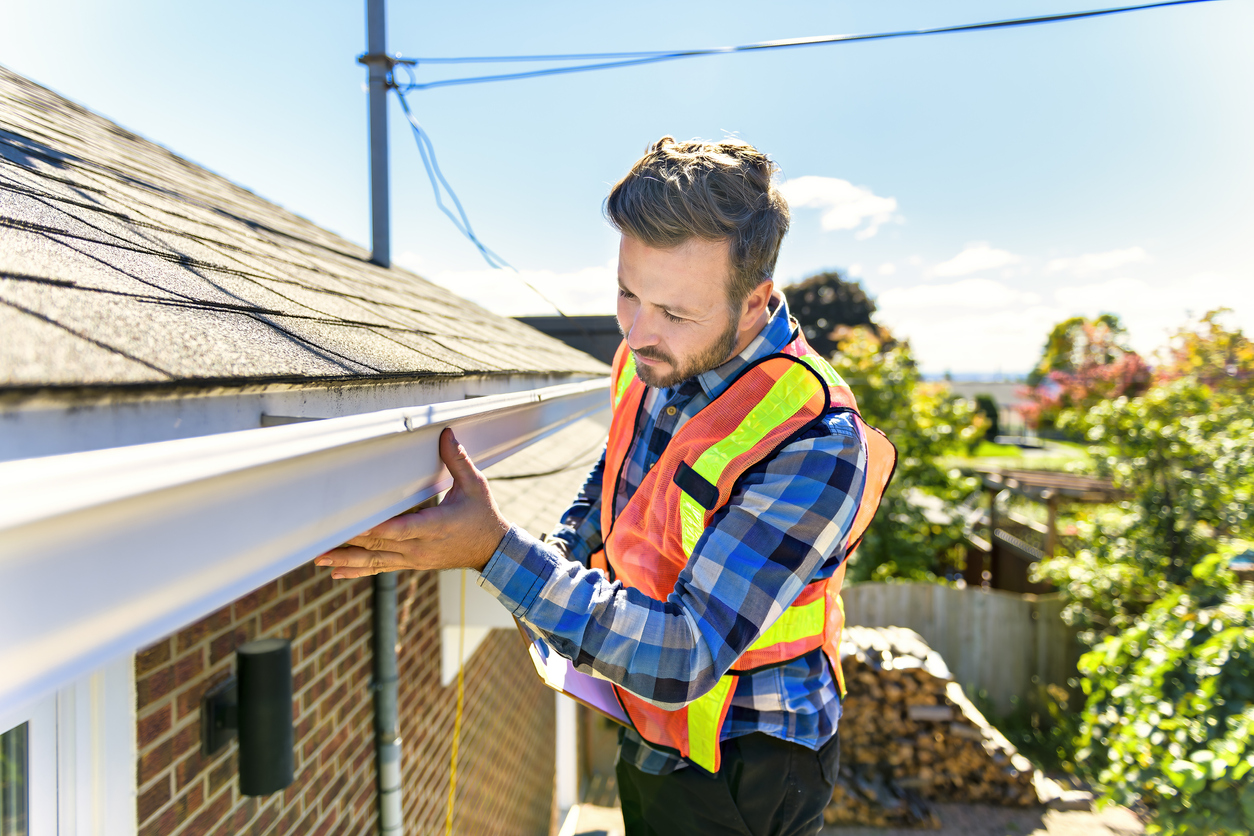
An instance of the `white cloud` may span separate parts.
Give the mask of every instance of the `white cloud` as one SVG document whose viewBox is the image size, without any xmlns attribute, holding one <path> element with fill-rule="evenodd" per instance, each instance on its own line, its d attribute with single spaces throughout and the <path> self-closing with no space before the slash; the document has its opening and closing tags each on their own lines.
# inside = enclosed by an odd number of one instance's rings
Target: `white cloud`
<svg viewBox="0 0 1254 836">
<path fill-rule="evenodd" d="M 1100 253 L 1086 254 L 1075 257 L 1052 259 L 1046 266 L 1046 272 L 1068 272 L 1078 277 L 1085 277 L 1111 270 L 1130 264 L 1149 261 L 1149 256 L 1140 246 Z"/>
<path fill-rule="evenodd" d="M 987 242 L 978 242 L 969 245 L 955 257 L 937 265 L 930 271 L 931 275 L 943 277 L 955 277 L 1006 266 L 1021 261 L 1020 257 L 1007 251 L 994 249 Z"/>
<path fill-rule="evenodd" d="M 884 263 L 879 266 L 877 270 L 877 274 L 884 276 L 892 276 L 896 271 L 896 265 L 892 263 Z"/>
<path fill-rule="evenodd" d="M 859 263 L 849 265 L 846 272 L 848 276 L 854 278 L 862 277 L 864 270 L 863 265 Z"/>
<path fill-rule="evenodd" d="M 780 188 L 792 208 L 818 208 L 823 210 L 821 225 L 824 230 L 857 230 L 855 239 L 864 240 L 875 235 L 880 226 L 893 220 L 898 204 L 895 198 L 878 196 L 865 187 L 856 186 L 844 179 L 808 175 L 784 181 Z"/>
<path fill-rule="evenodd" d="M 523 270 L 518 272 L 490 269 L 441 272 L 427 277 L 457 294 L 496 313 L 508 316 L 554 313 L 552 307 L 539 295 L 526 286 L 530 284 L 567 314 L 613 314 L 616 308 L 616 261 L 563 273 L 550 270 Z"/>
<path fill-rule="evenodd" d="M 1202 272 L 1159 284 L 1126 277 L 1119 277 L 1096 283 L 1058 288 L 1054 293 L 1055 301 L 1071 315 L 1095 316 L 1102 313 L 1116 313 L 1128 329 L 1133 348 L 1149 357 L 1163 345 L 1167 337 L 1192 318 L 1198 317 L 1215 308 L 1228 307 L 1233 309 L 1235 324 L 1248 331 L 1254 328 L 1254 280 L 1215 272 Z"/>
<path fill-rule="evenodd" d="M 1234 312 L 1230 322 L 1248 333 L 1254 331 L 1254 275 L 1209 272 L 1184 275 L 1157 282 L 1121 277 L 1056 287 L 1056 280 L 1050 282 L 1048 291 L 1033 292 L 991 279 L 973 277 L 946 284 L 930 283 L 886 290 L 877 296 L 878 318 L 898 336 L 909 339 L 923 371 L 1024 373 L 1037 362 L 1049 328 L 1070 316 L 1116 313 L 1128 329 L 1131 346 L 1150 359 L 1178 327 L 1216 307 L 1230 307 Z"/>
<path fill-rule="evenodd" d="M 982 278 L 971 278 L 948 284 L 931 284 L 894 288 L 883 292 L 875 299 L 879 310 L 892 312 L 952 308 L 959 308 L 967 310 L 986 310 L 1018 305 L 1036 305 L 1042 301 L 1037 294 L 1013 289 L 1000 282 Z"/>
</svg>

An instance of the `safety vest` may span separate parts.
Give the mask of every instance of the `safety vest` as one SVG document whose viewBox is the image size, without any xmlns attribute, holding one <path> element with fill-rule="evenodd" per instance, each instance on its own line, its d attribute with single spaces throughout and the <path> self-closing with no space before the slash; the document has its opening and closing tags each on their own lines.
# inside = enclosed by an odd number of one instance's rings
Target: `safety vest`
<svg viewBox="0 0 1254 836">
<path fill-rule="evenodd" d="M 678 429 L 658 461 L 615 517 L 613 507 L 618 483 L 643 406 L 647 386 L 636 376 L 634 357 L 623 342 L 614 359 L 611 395 L 613 412 L 603 475 L 601 527 L 605 547 L 592 556 L 592 567 L 612 571 L 616 579 L 658 601 L 666 601 L 715 512 L 727 503 L 738 478 L 832 409 L 854 413 L 867 449 L 866 486 L 847 541 L 845 558 L 831 578 L 811 582 L 774 623 L 770 625 L 708 693 L 675 711 L 664 710 L 617 685 L 614 689 L 628 716 L 645 741 L 674 750 L 709 773 L 720 769 L 720 733 L 731 704 L 738 675 L 788 662 L 821 647 L 830 661 L 843 697 L 845 690 L 838 649 L 845 616 L 839 594 L 847 562 L 874 515 L 895 466 L 896 450 L 883 434 L 862 423 L 853 394 L 836 371 L 799 336 L 781 351 L 750 364 L 721 394 Z"/>
</svg>

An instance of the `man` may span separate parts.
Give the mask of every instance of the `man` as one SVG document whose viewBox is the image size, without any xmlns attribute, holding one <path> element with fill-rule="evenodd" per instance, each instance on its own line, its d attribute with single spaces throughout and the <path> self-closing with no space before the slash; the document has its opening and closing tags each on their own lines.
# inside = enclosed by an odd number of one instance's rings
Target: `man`
<svg viewBox="0 0 1254 836">
<path fill-rule="evenodd" d="M 607 449 L 557 530 L 542 543 L 501 518 L 486 482 L 447 429 L 441 438 L 441 455 L 455 482 L 440 506 L 392 519 L 317 560 L 340 578 L 404 568 L 475 567 L 482 586 L 579 669 L 611 680 L 634 726 L 623 734 L 617 771 L 628 834 L 817 834 L 838 763 L 840 585 L 846 558 L 872 516 L 892 467 L 891 444 L 862 424 L 847 388 L 826 362 L 809 351 L 771 278 L 789 217 L 786 203 L 771 180 L 776 168 L 767 156 L 740 140 L 678 142 L 665 136 L 650 148 L 606 199 L 607 217 L 620 232 L 618 321 L 624 336 L 611 383 L 614 412 Z"/>
</svg>

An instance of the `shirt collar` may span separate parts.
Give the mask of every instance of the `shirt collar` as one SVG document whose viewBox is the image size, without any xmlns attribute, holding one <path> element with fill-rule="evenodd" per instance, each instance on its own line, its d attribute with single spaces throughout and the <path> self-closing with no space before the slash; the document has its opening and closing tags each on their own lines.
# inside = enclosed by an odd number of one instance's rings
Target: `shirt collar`
<svg viewBox="0 0 1254 836">
<path fill-rule="evenodd" d="M 696 376 L 696 380 L 709 399 L 713 399 L 718 396 L 746 366 L 761 358 L 781 351 L 793 338 L 794 327 L 783 295 L 777 292 L 768 303 L 768 321 L 762 330 L 744 350 L 720 366 Z"/>
</svg>

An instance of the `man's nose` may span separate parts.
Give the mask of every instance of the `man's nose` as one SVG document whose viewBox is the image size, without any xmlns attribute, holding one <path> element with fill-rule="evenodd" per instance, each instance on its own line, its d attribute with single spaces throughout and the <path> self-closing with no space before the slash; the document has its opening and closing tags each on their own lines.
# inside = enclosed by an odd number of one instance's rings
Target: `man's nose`
<svg viewBox="0 0 1254 836">
<path fill-rule="evenodd" d="M 627 344 L 633 350 L 657 344 L 659 340 L 656 319 L 648 314 L 642 305 L 641 308 L 637 308 L 630 323 L 622 323 Z"/>
</svg>

